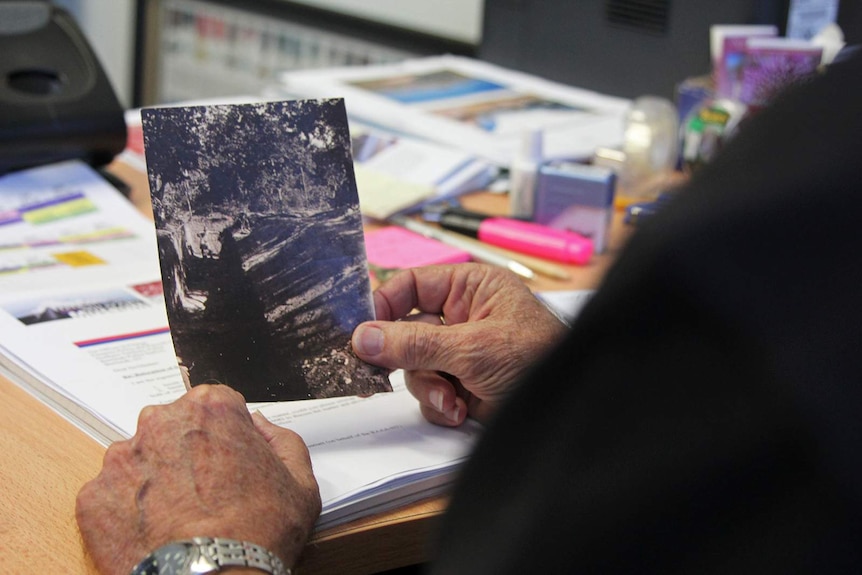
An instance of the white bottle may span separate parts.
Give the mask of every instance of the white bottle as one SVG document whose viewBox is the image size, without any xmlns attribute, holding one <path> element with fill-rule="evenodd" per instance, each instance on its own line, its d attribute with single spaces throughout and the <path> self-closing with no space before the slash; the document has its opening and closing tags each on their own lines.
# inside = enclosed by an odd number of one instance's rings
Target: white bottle
<svg viewBox="0 0 862 575">
<path fill-rule="evenodd" d="M 541 130 L 534 130 L 523 134 L 519 153 L 510 166 L 509 180 L 510 200 L 510 210 L 512 217 L 532 220 L 534 215 L 536 188 L 538 177 L 538 172 L 543 160 L 543 135 Z"/>
</svg>

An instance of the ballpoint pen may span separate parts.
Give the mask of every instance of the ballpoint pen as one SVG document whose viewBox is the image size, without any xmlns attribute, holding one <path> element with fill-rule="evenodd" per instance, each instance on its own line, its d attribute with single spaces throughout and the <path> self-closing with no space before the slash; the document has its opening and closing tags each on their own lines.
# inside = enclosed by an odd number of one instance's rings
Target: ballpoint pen
<svg viewBox="0 0 862 575">
<path fill-rule="evenodd" d="M 421 235 L 464 250 L 469 253 L 475 260 L 506 268 L 515 273 L 527 279 L 535 279 L 535 272 L 526 266 L 505 256 L 467 241 L 458 235 L 401 215 L 389 217 L 389 222 Z"/>
<path fill-rule="evenodd" d="M 480 240 L 464 236 L 464 240 L 473 244 L 481 246 L 485 249 L 493 251 L 520 263 L 531 269 L 535 273 L 552 279 L 566 281 L 571 280 L 571 274 L 567 271 L 565 267 L 550 261 L 481 242 Z"/>
</svg>

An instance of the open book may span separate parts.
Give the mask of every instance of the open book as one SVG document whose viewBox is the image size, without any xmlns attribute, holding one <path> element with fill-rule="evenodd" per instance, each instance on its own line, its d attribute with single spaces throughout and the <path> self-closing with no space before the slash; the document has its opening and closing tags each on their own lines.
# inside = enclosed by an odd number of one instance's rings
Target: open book
<svg viewBox="0 0 862 575">
<path fill-rule="evenodd" d="M 0 178 L 0 246 L 0 268 L 8 273 L 0 274 L 0 372 L 35 395 L 104 445 L 134 434 L 139 411 L 146 405 L 171 402 L 186 391 L 172 347 L 159 272 L 154 226 L 94 170 L 76 161 L 10 174 Z M 425 422 L 397 371 L 390 379 L 394 391 L 363 399 L 352 397 L 249 405 L 250 410 L 259 409 L 271 420 L 294 429 L 307 441 L 321 490 L 323 510 L 318 527 L 328 527 L 438 493 L 449 484 L 481 430 L 471 422 L 457 429 L 441 428 Z"/>
</svg>

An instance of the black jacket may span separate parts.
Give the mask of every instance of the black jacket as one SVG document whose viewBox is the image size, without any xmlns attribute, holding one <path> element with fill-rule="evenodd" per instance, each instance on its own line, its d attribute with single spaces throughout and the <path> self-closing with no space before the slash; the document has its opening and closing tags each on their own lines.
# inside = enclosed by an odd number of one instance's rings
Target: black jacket
<svg viewBox="0 0 862 575">
<path fill-rule="evenodd" d="M 862 202 L 862 57 L 835 65 L 820 78 L 791 91 L 749 121 L 713 162 L 696 173 L 683 193 L 633 237 L 564 343 L 537 367 L 495 418 L 463 473 L 439 537 L 433 574 L 573 573 L 862 573 Z"/>
</svg>

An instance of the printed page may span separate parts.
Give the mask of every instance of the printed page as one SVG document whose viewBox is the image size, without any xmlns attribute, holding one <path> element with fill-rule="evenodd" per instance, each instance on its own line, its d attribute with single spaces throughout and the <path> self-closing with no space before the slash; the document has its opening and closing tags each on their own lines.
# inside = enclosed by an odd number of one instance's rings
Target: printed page
<svg viewBox="0 0 862 575">
<path fill-rule="evenodd" d="M 497 174 L 497 168 L 486 161 L 477 159 L 474 155 L 454 147 L 445 146 L 426 140 L 371 131 L 360 133 L 354 130 L 353 140 L 354 158 L 362 212 L 364 216 L 383 220 L 395 214 L 419 211 L 424 204 L 451 198 L 487 187 Z"/>
<path fill-rule="evenodd" d="M 24 294 L 0 294 L 0 329 L 3 333 L 2 348 L 4 354 L 26 369 L 32 376 L 81 406 L 116 432 L 112 439 L 130 436 L 135 432 L 138 414 L 145 405 L 171 402 L 185 391 L 171 342 L 159 281 L 151 278 L 127 284 L 106 284 L 66 290 L 51 289 L 33 290 Z"/>
<path fill-rule="evenodd" d="M 432 425 L 423 418 L 416 401 L 405 388 L 402 371 L 391 375 L 392 393 L 381 393 L 368 398 L 346 397 L 309 401 L 248 404 L 251 411 L 258 409 L 272 421 L 299 433 L 307 443 L 323 501 L 323 512 L 317 527 L 329 527 L 373 511 L 378 512 L 438 493 L 453 482 L 453 475 L 472 448 L 482 429 L 472 420 L 455 429 Z M 147 303 L 115 306 L 112 302 L 130 300 L 116 297 L 120 290 L 94 291 L 92 295 L 114 294 L 114 300 L 91 298 L 87 299 L 110 304 L 65 318 L 52 317 L 32 322 L 32 302 L 53 301 L 58 292 L 37 293 L 24 298 L 0 297 L 0 329 L 4 335 L 2 349 L 7 361 L 12 360 L 90 413 L 74 422 L 90 433 L 85 422 L 94 417 L 113 431 L 92 435 L 104 444 L 134 435 L 139 411 L 145 406 L 173 401 L 185 392 L 169 334 L 163 306 L 157 297 Z"/>
<path fill-rule="evenodd" d="M 87 165 L 72 161 L 0 176 L 0 289 L 3 293 L 24 292 L 46 286 L 61 286 L 68 288 L 102 282 L 122 281 L 127 275 L 149 274 L 153 278 L 159 278 L 158 262 L 155 257 L 155 234 L 152 222 L 143 217 L 118 191 Z"/>
<path fill-rule="evenodd" d="M 103 423 L 97 439 L 102 442 L 133 434 L 141 406 L 172 400 L 183 388 L 167 331 L 153 224 L 90 166 L 72 161 L 9 174 L 0 178 L 0 286 L 0 341 L 7 369 L 27 380 L 24 387 L 52 397 L 55 409 L 78 403 L 75 417 Z M 158 350 L 162 357 L 153 361 L 153 350 Z"/>
<path fill-rule="evenodd" d="M 319 400 L 311 402 L 267 404 L 259 409 L 267 418 L 300 434 L 308 445 L 320 487 L 324 513 L 322 520 L 331 520 L 328 515 L 336 515 L 345 505 L 356 504 L 374 495 L 377 504 L 388 490 L 401 496 L 411 492 L 410 484 L 426 488 L 451 484 L 453 471 L 469 453 L 481 433 L 481 426 L 471 419 L 458 428 L 441 427 L 427 422 L 421 414 L 418 403 L 406 389 L 402 371 L 391 374 L 393 393 L 377 394 L 369 398 L 352 397 Z"/>
</svg>

